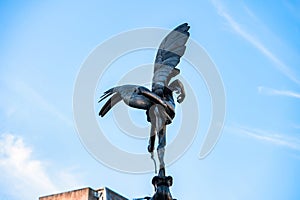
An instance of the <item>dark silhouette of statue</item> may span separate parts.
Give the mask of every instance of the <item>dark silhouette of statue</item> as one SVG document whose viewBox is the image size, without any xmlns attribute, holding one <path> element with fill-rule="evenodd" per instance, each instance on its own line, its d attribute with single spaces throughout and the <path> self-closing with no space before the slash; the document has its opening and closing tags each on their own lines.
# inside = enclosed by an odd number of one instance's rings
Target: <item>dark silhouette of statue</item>
<svg viewBox="0 0 300 200">
<path fill-rule="evenodd" d="M 175 116 L 175 103 L 173 97 L 174 91 L 177 95 L 177 102 L 180 103 L 185 99 L 185 93 L 183 84 L 177 79 L 170 83 L 171 79 L 178 75 L 181 72 L 176 67 L 185 51 L 186 47 L 185 45 L 189 37 L 189 27 L 187 23 L 184 23 L 173 30 L 164 38 L 160 45 L 156 55 L 154 67 L 154 74 L 152 80 L 152 87 L 151 91 L 145 87 L 137 85 L 124 85 L 115 87 L 108 90 L 101 96 L 99 102 L 110 96 L 111 96 L 104 105 L 98 114 L 102 117 L 116 104 L 122 100 L 129 106 L 134 108 L 146 110 L 147 119 L 151 124 L 150 138 L 149 141 L 148 149 L 153 159 L 153 154 L 156 135 L 158 136 L 158 141 L 157 154 L 159 159 L 160 167 L 159 174 L 155 177 L 165 178 L 165 170 L 164 157 L 166 142 L 166 125 L 170 124 Z M 159 189 L 163 191 L 162 195 L 167 195 L 165 190 L 160 188 L 159 186 L 169 187 L 171 185 L 159 185 L 156 187 L 156 195 L 160 195 Z M 157 183 L 161 179 L 155 179 Z M 172 199 L 169 193 L 170 197 L 165 199 Z"/>
<path fill-rule="evenodd" d="M 170 192 L 169 187 L 172 186 L 173 182 L 173 178 L 170 176 L 162 176 L 164 177 L 159 176 L 155 176 L 152 180 L 152 184 L 154 185 L 155 189 L 155 193 L 153 197 L 149 200 L 173 200 L 172 196 Z"/>
</svg>

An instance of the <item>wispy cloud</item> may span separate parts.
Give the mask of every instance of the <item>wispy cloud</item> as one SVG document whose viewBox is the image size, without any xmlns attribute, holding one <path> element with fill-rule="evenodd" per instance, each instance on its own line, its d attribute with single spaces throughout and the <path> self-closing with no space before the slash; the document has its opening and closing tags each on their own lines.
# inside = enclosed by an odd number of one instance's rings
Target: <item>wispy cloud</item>
<svg viewBox="0 0 300 200">
<path fill-rule="evenodd" d="M 300 85 L 300 80 L 296 77 L 292 70 L 281 60 L 272 53 L 265 45 L 252 35 L 241 27 L 235 19 L 223 8 L 221 3 L 220 2 L 216 0 L 212 0 L 212 2 L 214 6 L 217 10 L 219 15 L 224 18 L 229 25 L 232 29 L 234 31 L 240 36 L 250 43 L 251 44 L 256 48 L 265 56 L 275 64 L 275 67 L 291 80 L 296 83 Z M 248 14 L 250 11 L 252 19 L 255 16 L 248 8 Z"/>
<path fill-rule="evenodd" d="M 300 93 L 292 92 L 294 91 L 284 90 L 280 90 L 266 87 L 260 86 L 258 87 L 258 91 L 260 94 L 271 95 L 285 96 L 289 97 L 298 98 L 300 99 Z"/>
<path fill-rule="evenodd" d="M 299 20 L 300 19 L 300 15 L 299 11 L 300 7 L 300 2 L 298 1 L 285 1 L 287 0 L 283 1 L 283 4 L 289 11 L 296 20 Z"/>
<path fill-rule="evenodd" d="M 65 171 L 59 172 L 57 176 L 55 176 L 55 180 L 51 179 L 48 171 L 47 170 L 47 164 L 43 161 L 33 158 L 33 149 L 24 143 L 23 139 L 12 134 L 7 133 L 0 136 L 0 185 L 5 185 L 9 191 L 8 190 L 9 195 L 13 196 L 17 199 L 22 199 L 26 200 L 33 199 L 37 199 L 38 196 L 52 193 L 60 191 L 65 188 L 60 185 L 67 187 L 73 186 L 73 184 L 78 184 L 78 183 L 75 177 Z M 73 183 L 65 183 L 65 177 L 72 179 Z"/>
<path fill-rule="evenodd" d="M 33 105 L 47 112 L 56 118 L 62 121 L 67 125 L 71 127 L 73 127 L 73 122 L 64 114 L 52 104 L 48 101 L 35 90 L 35 89 L 24 82 L 18 81 L 14 81 L 16 82 L 10 82 L 10 84 L 15 88 L 13 88 L 18 94 L 29 102 Z"/>
<path fill-rule="evenodd" d="M 227 130 L 238 134 L 242 134 L 248 136 L 257 140 L 269 143 L 278 146 L 284 147 L 289 149 L 294 150 L 300 151 L 300 137 L 293 137 L 285 134 L 275 133 L 271 131 L 256 129 L 252 129 L 244 127 L 239 126 L 236 126 L 232 127 L 227 127 Z"/>
<path fill-rule="evenodd" d="M 294 124 L 291 126 L 295 129 L 300 129 L 300 125 L 296 124 Z"/>
</svg>

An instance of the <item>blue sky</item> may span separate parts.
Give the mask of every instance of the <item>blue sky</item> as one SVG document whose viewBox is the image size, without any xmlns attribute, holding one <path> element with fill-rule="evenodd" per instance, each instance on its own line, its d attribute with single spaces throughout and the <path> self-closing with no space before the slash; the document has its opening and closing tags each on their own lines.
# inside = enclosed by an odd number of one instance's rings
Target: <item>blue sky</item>
<svg viewBox="0 0 300 200">
<path fill-rule="evenodd" d="M 203 160 L 198 159 L 199 151 L 210 114 L 205 108 L 209 98 L 208 94 L 198 94 L 199 105 L 202 110 L 199 132 L 187 152 L 176 162 L 168 167 L 168 173 L 174 177 L 174 184 L 171 189 L 174 197 L 178 199 L 270 199 L 274 200 L 299 199 L 300 195 L 298 187 L 300 183 L 300 124 L 299 119 L 300 81 L 299 60 L 300 50 L 300 1 L 266 1 L 262 2 L 244 1 L 238 3 L 229 1 L 149 1 L 145 2 L 89 1 L 82 2 L 64 1 L 24 1 L 2 2 L 0 4 L 0 89 L 1 93 L 0 108 L 0 199 L 35 199 L 39 196 L 88 186 L 95 188 L 106 186 L 130 198 L 149 196 L 154 192 L 150 183 L 153 173 L 139 174 L 125 173 L 110 169 L 93 158 L 82 145 L 76 131 L 73 119 L 72 100 L 75 81 L 81 65 L 95 47 L 114 35 L 124 31 L 145 27 L 159 27 L 171 29 L 183 22 L 189 22 L 191 37 L 205 49 L 219 70 L 226 92 L 226 118 L 222 136 L 213 151 Z M 138 59 L 145 63 L 153 61 L 154 52 L 147 53 L 151 57 L 142 56 Z M 179 67 L 186 77 L 193 77 L 193 73 L 185 70 L 183 61 Z M 145 152 L 147 140 L 144 140 L 145 146 L 139 144 L 133 151 Z M 98 120 L 114 121 L 111 114 L 104 119 Z M 124 149 L 129 144 L 119 141 Z M 204 87 L 203 80 L 199 79 L 200 88 Z M 143 116 L 137 110 L 133 115 Z M 117 130 L 111 129 L 117 137 Z M 141 119 L 139 124 L 146 125 Z"/>
</svg>

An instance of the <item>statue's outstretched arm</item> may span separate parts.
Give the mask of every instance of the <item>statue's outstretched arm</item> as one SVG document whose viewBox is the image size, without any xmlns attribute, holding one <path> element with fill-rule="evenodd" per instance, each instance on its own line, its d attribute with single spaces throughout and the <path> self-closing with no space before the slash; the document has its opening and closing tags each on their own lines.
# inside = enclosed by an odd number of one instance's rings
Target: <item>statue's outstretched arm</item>
<svg viewBox="0 0 300 200">
<path fill-rule="evenodd" d="M 148 91 L 144 90 L 141 90 L 140 93 L 146 97 L 148 98 L 155 103 L 162 105 L 163 107 L 171 112 L 175 112 L 173 107 L 172 104 L 169 103 L 165 101 L 159 96 L 155 93 Z"/>
<path fill-rule="evenodd" d="M 177 79 L 171 83 L 168 87 L 172 92 L 177 92 L 175 93 L 180 95 L 177 97 L 177 101 L 178 103 L 182 103 L 185 98 L 185 90 L 183 85 L 181 81 Z"/>
<path fill-rule="evenodd" d="M 162 98 L 156 94 L 150 91 L 144 90 L 140 90 L 139 93 L 148 98 L 153 102 L 154 102 L 161 105 L 166 108 L 167 106 L 168 108 L 168 106 L 164 100 L 162 100 Z"/>
</svg>

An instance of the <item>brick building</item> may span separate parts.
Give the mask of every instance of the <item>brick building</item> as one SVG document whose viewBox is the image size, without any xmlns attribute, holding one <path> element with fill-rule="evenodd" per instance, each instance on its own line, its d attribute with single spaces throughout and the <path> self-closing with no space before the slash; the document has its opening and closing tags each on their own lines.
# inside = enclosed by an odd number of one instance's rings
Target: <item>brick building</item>
<svg viewBox="0 0 300 200">
<path fill-rule="evenodd" d="M 128 200 L 128 199 L 105 187 L 100 189 L 95 190 L 91 188 L 87 187 L 88 188 L 84 188 L 67 192 L 56 194 L 40 197 L 39 200 Z"/>
</svg>

